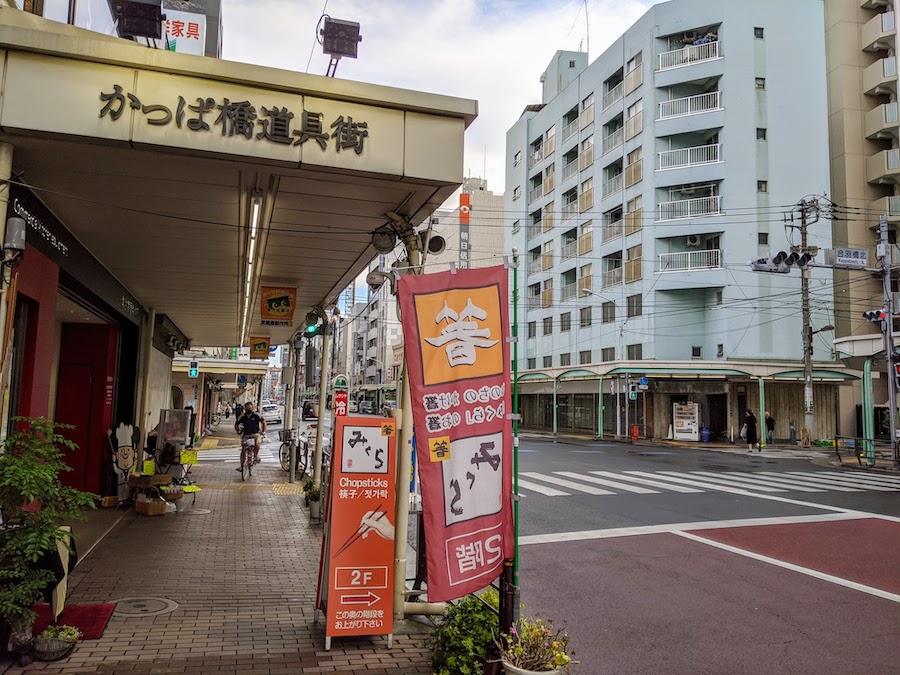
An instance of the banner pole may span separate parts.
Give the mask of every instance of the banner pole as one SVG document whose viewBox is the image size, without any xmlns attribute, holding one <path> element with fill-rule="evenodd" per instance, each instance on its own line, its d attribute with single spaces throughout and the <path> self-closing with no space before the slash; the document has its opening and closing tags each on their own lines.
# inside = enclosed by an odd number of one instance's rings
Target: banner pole
<svg viewBox="0 0 900 675">
<path fill-rule="evenodd" d="M 513 378 L 512 386 L 513 390 L 512 402 L 513 406 L 513 489 L 514 539 L 514 582 L 518 587 L 519 552 L 519 503 L 518 499 L 519 489 L 518 483 L 519 479 L 519 410 L 518 367 L 518 306 L 519 302 L 518 283 L 519 272 L 518 267 L 519 260 L 517 247 L 513 247 L 512 251 L 513 267 L 513 281 L 512 342 L 513 356 L 512 360 Z"/>
</svg>

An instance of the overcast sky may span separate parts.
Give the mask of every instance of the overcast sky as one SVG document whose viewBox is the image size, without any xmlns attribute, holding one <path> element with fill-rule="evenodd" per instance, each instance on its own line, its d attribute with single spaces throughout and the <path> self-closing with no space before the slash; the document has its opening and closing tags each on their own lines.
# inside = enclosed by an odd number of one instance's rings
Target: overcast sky
<svg viewBox="0 0 900 675">
<path fill-rule="evenodd" d="M 325 12 L 331 17 L 360 22 L 362 37 L 358 60 L 342 59 L 336 76 L 348 79 L 457 96 L 478 100 L 479 116 L 466 132 L 465 175 L 487 177 L 489 190 L 503 192 L 505 134 L 528 104 L 541 102 L 540 76 L 557 49 L 587 50 L 584 0 L 328 0 Z M 315 28 L 322 13 L 324 0 L 223 0 L 223 54 L 226 59 L 324 75 L 329 61 L 315 41 Z M 658 0 L 587 0 L 589 27 L 591 61 Z"/>
</svg>

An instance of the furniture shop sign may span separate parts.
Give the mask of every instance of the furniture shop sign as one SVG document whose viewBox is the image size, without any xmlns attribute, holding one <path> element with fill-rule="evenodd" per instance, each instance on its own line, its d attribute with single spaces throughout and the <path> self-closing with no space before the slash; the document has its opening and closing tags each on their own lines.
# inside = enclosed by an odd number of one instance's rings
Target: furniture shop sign
<svg viewBox="0 0 900 675">
<path fill-rule="evenodd" d="M 250 337 L 250 358 L 269 358 L 270 341 L 270 337 Z"/>
<path fill-rule="evenodd" d="M 296 303 L 297 287 L 290 287 L 262 286 L 260 292 L 261 300 L 260 304 L 261 318 L 261 324 L 265 326 L 280 326 L 287 327 L 292 326 Z"/>
<path fill-rule="evenodd" d="M 402 277 L 398 286 L 410 382 L 419 474 L 423 501 L 429 600 L 450 601 L 487 586 L 500 574 L 504 558 L 513 558 L 514 548 L 511 500 L 512 484 L 512 447 L 510 377 L 507 269 L 498 267 Z"/>
<path fill-rule="evenodd" d="M 328 521 L 326 526 L 317 605 L 326 614 L 326 646 L 330 646 L 330 637 L 373 635 L 391 635 L 393 630 L 394 522 L 396 486 L 396 423 L 392 420 L 343 416 L 336 419 L 334 453 L 330 479 Z"/>
</svg>

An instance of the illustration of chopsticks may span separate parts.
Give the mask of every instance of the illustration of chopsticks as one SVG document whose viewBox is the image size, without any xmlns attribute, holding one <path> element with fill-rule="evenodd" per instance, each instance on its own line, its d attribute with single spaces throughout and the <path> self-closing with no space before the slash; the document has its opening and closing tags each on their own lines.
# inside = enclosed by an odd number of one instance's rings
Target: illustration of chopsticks
<svg viewBox="0 0 900 675">
<path fill-rule="evenodd" d="M 366 530 L 370 529 L 369 526 L 363 523 L 359 527 L 355 533 L 332 555 L 332 559 L 334 559 L 348 548 L 359 539 Z M 386 512 L 381 511 L 382 505 L 378 504 L 373 511 L 380 514 L 374 519 L 375 521 L 379 520 L 386 515 Z"/>
</svg>

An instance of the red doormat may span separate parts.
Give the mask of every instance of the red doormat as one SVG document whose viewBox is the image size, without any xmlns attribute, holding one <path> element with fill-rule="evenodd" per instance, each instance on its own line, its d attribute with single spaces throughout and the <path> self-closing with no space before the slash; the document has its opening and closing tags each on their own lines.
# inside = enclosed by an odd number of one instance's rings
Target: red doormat
<svg viewBox="0 0 900 675">
<path fill-rule="evenodd" d="M 101 604 L 75 605 L 67 605 L 57 621 L 57 625 L 66 625 L 78 628 L 82 635 L 82 639 L 89 640 L 100 639 L 115 608 L 115 603 L 103 603 Z M 37 603 L 31 608 L 38 614 L 32 628 L 33 634 L 38 635 L 52 623 L 52 611 L 49 604 L 43 603 Z"/>
</svg>

